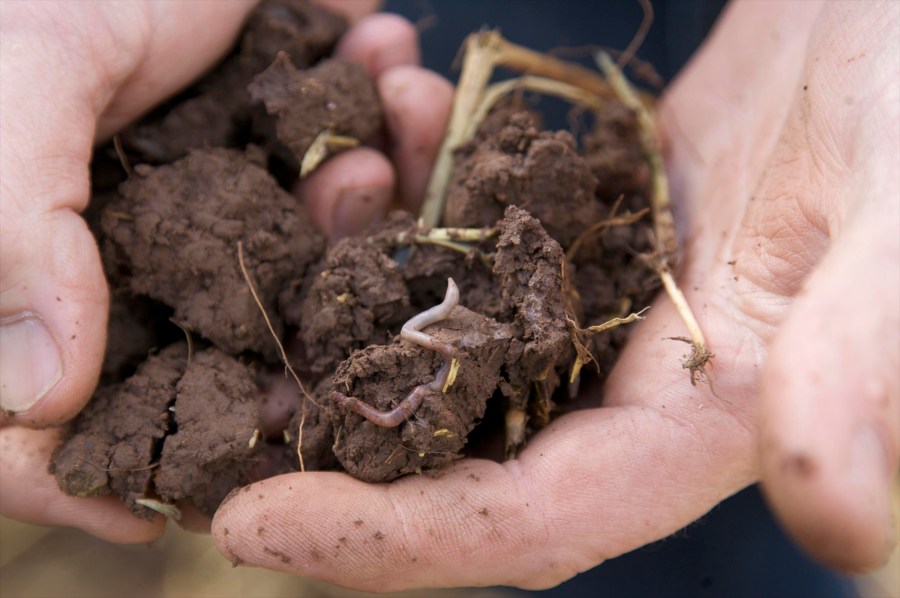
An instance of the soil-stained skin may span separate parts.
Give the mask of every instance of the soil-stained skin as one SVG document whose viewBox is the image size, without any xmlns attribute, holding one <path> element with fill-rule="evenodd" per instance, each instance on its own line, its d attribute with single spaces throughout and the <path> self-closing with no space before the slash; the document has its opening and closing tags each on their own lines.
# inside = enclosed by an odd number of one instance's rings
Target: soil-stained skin
<svg viewBox="0 0 900 598">
<path fill-rule="evenodd" d="M 270 175 L 249 155 L 230 149 L 193 150 L 185 159 L 161 167 L 137 166 L 133 176 L 120 186 L 120 198 L 112 202 L 103 214 L 102 225 L 107 238 L 104 247 L 108 274 L 126 277 L 132 291 L 153 298 L 174 308 L 174 321 L 187 331 L 199 334 L 232 355 L 246 350 L 275 355 L 271 336 L 240 270 L 237 254 L 237 242 L 243 242 L 249 272 L 278 335 L 284 331 L 276 309 L 278 292 L 295 280 L 302 279 L 306 269 L 324 250 L 324 240 L 313 228 L 294 197 L 281 189 Z"/>
</svg>

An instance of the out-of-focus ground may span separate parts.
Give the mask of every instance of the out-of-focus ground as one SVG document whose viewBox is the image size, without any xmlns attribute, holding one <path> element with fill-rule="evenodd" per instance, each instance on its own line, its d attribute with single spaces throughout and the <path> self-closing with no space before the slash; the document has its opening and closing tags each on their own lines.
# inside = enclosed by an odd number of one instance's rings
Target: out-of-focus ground
<svg viewBox="0 0 900 598">
<path fill-rule="evenodd" d="M 234 568 L 215 548 L 209 535 L 190 534 L 170 523 L 164 538 L 148 546 L 122 546 L 111 544 L 74 529 L 36 527 L 0 517 L 0 597 L 5 598 L 316 598 L 355 598 L 376 595 L 342 589 L 332 585 L 264 570 L 244 567 Z M 401 592 L 391 596 L 410 598 L 440 597 L 507 598 L 510 592 L 500 589 L 464 589 L 458 590 Z"/>
<path fill-rule="evenodd" d="M 282 598 L 353 598 L 373 595 L 345 590 L 331 585 L 264 570 L 241 567 L 235 568 L 215 550 L 210 536 L 191 534 L 171 524 L 164 538 L 148 546 L 121 546 L 110 544 L 73 529 L 36 527 L 0 517 L 0 598 Z M 895 549 L 890 562 L 876 573 L 859 579 L 858 588 L 863 598 L 900 598 L 900 549 Z M 502 589 L 463 589 L 459 590 L 401 592 L 392 596 L 411 598 L 425 597 L 446 598 L 510 598 L 515 592 Z M 900 513 L 900 492 L 894 496 Z M 662 597 L 666 589 L 660 588 Z"/>
</svg>

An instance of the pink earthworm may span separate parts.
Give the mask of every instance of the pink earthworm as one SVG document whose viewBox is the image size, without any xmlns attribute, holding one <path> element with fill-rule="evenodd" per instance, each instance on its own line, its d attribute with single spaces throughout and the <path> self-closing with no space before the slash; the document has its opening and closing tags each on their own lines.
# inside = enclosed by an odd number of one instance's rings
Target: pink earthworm
<svg viewBox="0 0 900 598">
<path fill-rule="evenodd" d="M 377 425 L 384 427 L 396 427 L 402 423 L 419 408 L 429 392 L 440 392 L 447 381 L 450 372 L 454 347 L 449 344 L 440 342 L 420 330 L 423 328 L 446 319 L 459 300 L 459 291 L 452 278 L 448 278 L 448 286 L 443 302 L 409 319 L 401 328 L 401 338 L 441 354 L 445 360 L 432 381 L 415 387 L 406 398 L 391 410 L 383 411 L 353 397 L 349 397 L 337 391 L 331 392 L 331 398 L 341 406 L 362 416 Z"/>
</svg>

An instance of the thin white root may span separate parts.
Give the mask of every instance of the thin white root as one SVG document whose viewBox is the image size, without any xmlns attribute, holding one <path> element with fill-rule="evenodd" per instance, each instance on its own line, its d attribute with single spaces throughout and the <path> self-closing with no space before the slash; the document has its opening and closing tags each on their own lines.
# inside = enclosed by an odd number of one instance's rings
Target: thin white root
<svg viewBox="0 0 900 598">
<path fill-rule="evenodd" d="M 153 499 L 140 498 L 135 500 L 135 503 L 160 513 L 167 517 L 176 521 L 181 521 L 181 512 L 175 505 L 166 503 Z"/>
<path fill-rule="evenodd" d="M 259 297 L 245 264 L 243 252 L 243 243 L 239 240 L 237 244 L 238 261 L 241 271 L 256 304 L 262 314 L 269 331 L 277 346 L 286 369 L 293 377 L 303 396 L 301 421 L 299 426 L 297 451 L 301 472 L 305 472 L 305 467 L 302 450 L 303 427 L 306 416 L 306 400 L 311 401 L 315 403 L 305 388 L 298 375 L 290 364 L 283 346 Z"/>
</svg>

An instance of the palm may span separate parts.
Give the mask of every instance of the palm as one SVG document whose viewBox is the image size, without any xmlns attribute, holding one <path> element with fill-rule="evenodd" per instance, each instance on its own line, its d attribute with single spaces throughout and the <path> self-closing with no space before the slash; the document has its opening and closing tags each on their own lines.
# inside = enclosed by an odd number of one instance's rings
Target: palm
<svg viewBox="0 0 900 598">
<path fill-rule="evenodd" d="M 532 439 L 517 459 L 502 464 L 468 459 L 442 471 L 440 478 L 407 477 L 388 485 L 369 485 L 335 473 L 312 473 L 268 479 L 223 505 L 212 526 L 219 546 L 228 557 L 376 591 L 410 587 L 498 583 L 542 588 L 680 528 L 762 474 L 776 503 L 802 541 L 814 538 L 820 555 L 853 566 L 875 563 L 885 550 L 883 521 L 870 513 L 886 503 L 885 480 L 853 486 L 842 482 L 896 464 L 900 432 L 890 418 L 900 401 L 895 372 L 900 360 L 895 347 L 880 347 L 877 360 L 844 360 L 835 338 L 861 354 L 867 340 L 881 340 L 884 317 L 900 330 L 898 307 L 883 300 L 900 294 L 900 250 L 893 227 L 900 215 L 894 203 L 863 202 L 891 212 L 869 230 L 894 259 L 897 278 L 867 267 L 873 257 L 855 250 L 873 245 L 849 226 L 840 243 L 833 239 L 851 210 L 847 189 L 837 189 L 828 160 L 859 149 L 848 136 L 831 136 L 833 123 L 809 117 L 809 98 L 844 97 L 844 91 L 806 59 L 813 24 L 826 35 L 849 31 L 839 23 L 848 7 L 829 4 L 817 24 L 817 3 L 737 4 L 730 8 L 716 34 L 666 98 L 660 111 L 684 253 L 679 279 L 716 356 L 708 370 L 716 394 L 706 385 L 693 386 L 679 362 L 685 347 L 663 338 L 684 335 L 684 328 L 668 300 L 659 298 L 646 321 L 639 324 L 603 392 L 604 407 L 561 417 Z M 840 451 L 849 444 L 849 430 L 863 420 L 893 449 L 850 471 Z M 897 21 L 897 10 L 890 5 L 855 5 L 854 23 Z M 853 277 L 857 298 L 873 309 L 862 314 L 840 304 L 843 279 Z M 260 518 L 274 528 L 296 530 L 271 547 L 255 538 Z M 896 79 L 863 76 L 850 87 L 861 94 L 881 85 L 896 96 Z M 825 63 L 854 48 L 853 44 L 825 44 L 813 38 Z M 896 72 L 896 53 L 887 58 L 889 35 L 867 49 Z M 836 336 L 831 307 L 853 326 L 854 335 Z M 335 537 L 345 540 L 336 559 L 318 558 Z M 896 177 L 875 187 L 890 198 L 900 193 Z M 860 386 L 855 406 L 846 401 L 858 380 L 876 381 Z M 897 140 L 891 137 L 884 155 L 897 157 Z M 804 83 L 821 95 L 802 96 Z M 836 441 L 816 437 L 819 426 Z"/>
</svg>

